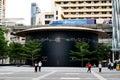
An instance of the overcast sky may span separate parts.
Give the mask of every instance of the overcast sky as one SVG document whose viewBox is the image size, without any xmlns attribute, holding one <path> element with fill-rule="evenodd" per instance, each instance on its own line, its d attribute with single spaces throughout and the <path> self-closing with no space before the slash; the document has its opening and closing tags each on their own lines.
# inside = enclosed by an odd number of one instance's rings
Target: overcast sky
<svg viewBox="0 0 120 80">
<path fill-rule="evenodd" d="M 36 2 L 38 5 L 42 13 L 43 12 L 50 12 L 51 10 L 52 1 L 51 3 L 52 0 L 6 0 L 6 18 L 24 18 L 25 20 L 25 24 L 28 25 L 30 24 L 30 18 L 31 12 L 30 14 L 31 10 L 30 12 L 31 8 L 30 10 L 31 6 L 31 2 Z"/>
</svg>

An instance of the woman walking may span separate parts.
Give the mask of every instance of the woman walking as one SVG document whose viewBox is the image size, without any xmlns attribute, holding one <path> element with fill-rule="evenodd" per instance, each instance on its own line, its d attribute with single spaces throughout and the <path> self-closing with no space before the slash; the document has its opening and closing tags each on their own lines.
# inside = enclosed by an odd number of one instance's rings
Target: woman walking
<svg viewBox="0 0 120 80">
<path fill-rule="evenodd" d="M 87 72 L 91 72 L 91 64 L 88 62 L 87 66 L 88 68 Z"/>
</svg>

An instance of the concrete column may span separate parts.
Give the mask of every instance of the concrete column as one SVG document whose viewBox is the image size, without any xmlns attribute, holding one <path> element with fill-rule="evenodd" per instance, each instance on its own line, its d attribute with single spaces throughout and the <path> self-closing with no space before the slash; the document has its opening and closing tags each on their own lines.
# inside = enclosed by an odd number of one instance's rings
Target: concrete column
<svg viewBox="0 0 120 80">
<path fill-rule="evenodd" d="M 120 51 L 119 53 L 119 61 L 120 59 Z"/>
<path fill-rule="evenodd" d="M 113 63 L 115 59 L 114 56 L 115 52 L 113 50 L 112 55 L 112 61 Z"/>
</svg>

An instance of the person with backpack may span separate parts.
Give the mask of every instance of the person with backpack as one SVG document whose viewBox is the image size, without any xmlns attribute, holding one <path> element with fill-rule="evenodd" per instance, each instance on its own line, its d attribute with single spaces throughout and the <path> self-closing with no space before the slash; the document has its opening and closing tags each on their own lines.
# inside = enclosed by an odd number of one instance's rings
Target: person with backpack
<svg viewBox="0 0 120 80">
<path fill-rule="evenodd" d="M 88 68 L 87 72 L 91 72 L 91 64 L 88 62 L 87 66 Z"/>
</svg>

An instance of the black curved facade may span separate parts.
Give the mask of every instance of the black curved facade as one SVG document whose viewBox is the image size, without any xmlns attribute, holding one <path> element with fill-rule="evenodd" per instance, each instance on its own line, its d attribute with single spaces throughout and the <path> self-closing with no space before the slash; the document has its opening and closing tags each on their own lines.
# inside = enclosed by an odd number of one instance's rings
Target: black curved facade
<svg viewBox="0 0 120 80">
<path fill-rule="evenodd" d="M 70 50 L 74 50 L 75 49 L 74 46 L 76 41 L 83 41 L 88 42 L 90 46 L 90 50 L 92 50 L 96 48 L 96 46 L 95 46 L 98 41 L 98 34 L 90 32 L 78 31 L 62 31 L 64 30 L 60 31 L 62 30 L 58 31 L 51 31 L 47 30 L 49 31 L 43 31 L 31 32 L 26 34 L 26 40 L 29 41 L 27 40 L 32 40 L 40 42 L 42 42 L 42 51 L 40 53 L 42 56 L 39 58 L 42 60 L 43 66 L 71 66 L 72 63 L 70 57 Z"/>
</svg>

